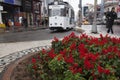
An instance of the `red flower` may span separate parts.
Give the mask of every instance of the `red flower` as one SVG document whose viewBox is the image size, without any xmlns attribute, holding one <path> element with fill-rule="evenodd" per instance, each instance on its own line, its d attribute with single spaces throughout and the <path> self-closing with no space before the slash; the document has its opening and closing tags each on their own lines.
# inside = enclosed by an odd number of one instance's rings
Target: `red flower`
<svg viewBox="0 0 120 80">
<path fill-rule="evenodd" d="M 76 49 L 76 44 L 74 43 L 72 43 L 70 47 L 71 51 L 72 50 Z"/>
<path fill-rule="evenodd" d="M 74 57 L 73 59 L 72 54 L 69 54 L 71 55 L 67 58 L 68 57 L 64 57 L 64 58 L 67 63 L 72 63 L 70 64 L 74 63 Z"/>
<path fill-rule="evenodd" d="M 39 54 L 37 57 L 39 60 L 41 58 Z"/>
<path fill-rule="evenodd" d="M 79 58 L 82 59 L 84 59 L 86 55 L 86 53 L 82 52 L 80 52 Z"/>
<path fill-rule="evenodd" d="M 69 36 L 69 38 L 71 38 L 76 37 L 74 32 L 72 32 Z"/>
<path fill-rule="evenodd" d="M 32 58 L 32 63 L 35 64 L 36 63 L 36 59 L 34 58 Z"/>
<path fill-rule="evenodd" d="M 62 55 L 59 55 L 57 59 L 58 59 L 59 62 L 62 58 Z"/>
<path fill-rule="evenodd" d="M 65 48 L 63 51 L 60 51 L 60 55 L 61 53 L 64 57 L 66 53 L 67 52 Z"/>
<path fill-rule="evenodd" d="M 110 74 L 110 70 L 108 69 L 104 69 L 103 67 L 99 66 L 98 67 L 98 71 L 101 75 L 103 73 L 109 75 Z"/>
<path fill-rule="evenodd" d="M 82 74 L 83 72 L 82 73 L 82 68 L 78 68 L 78 70 L 77 71 Z"/>
<path fill-rule="evenodd" d="M 46 50 L 44 49 L 42 49 L 42 53 L 45 54 L 46 54 Z"/>
<path fill-rule="evenodd" d="M 97 53 L 98 54 L 88 53 L 85 55 L 85 59 L 88 60 L 92 60 L 90 61 L 95 62 L 98 58 L 99 60 L 99 54 Z"/>
<path fill-rule="evenodd" d="M 74 64 L 72 64 L 74 65 L 69 67 L 70 70 L 73 74 L 80 73 L 82 74 L 83 72 L 82 73 L 82 68 L 77 66 L 79 65 L 76 63 Z"/>
<path fill-rule="evenodd" d="M 117 55 L 118 55 L 119 59 L 120 57 L 120 50 Z"/>
<path fill-rule="evenodd" d="M 34 65 L 31 67 L 35 70 L 38 68 L 36 67 L 38 66 Z"/>
<path fill-rule="evenodd" d="M 100 66 L 98 66 L 98 71 L 100 74 L 103 73 L 103 68 Z"/>
<path fill-rule="evenodd" d="M 90 61 L 89 60 L 85 60 L 84 63 L 84 67 L 88 70 L 95 68 L 94 67 L 94 65 L 90 63 Z"/>
<path fill-rule="evenodd" d="M 69 69 L 73 74 L 76 74 L 77 72 L 75 67 L 74 66 L 70 66 Z"/>
<path fill-rule="evenodd" d="M 55 36 L 53 42 L 58 42 L 60 40 L 57 38 Z"/>
<path fill-rule="evenodd" d="M 111 70 L 108 69 L 104 70 L 104 73 L 107 75 L 111 74 L 110 73 L 110 71 Z"/>
<path fill-rule="evenodd" d="M 108 59 L 111 59 L 115 57 L 112 55 L 108 55 Z"/>
<path fill-rule="evenodd" d="M 78 49 L 80 53 L 82 52 L 87 53 L 89 51 L 85 48 L 85 44 L 79 44 Z"/>
<path fill-rule="evenodd" d="M 49 53 L 48 51 L 48 54 L 50 58 L 54 58 L 56 55 L 54 52 L 53 48 Z"/>
<path fill-rule="evenodd" d="M 103 39 L 103 35 L 101 34 L 100 33 L 100 38 Z"/>
<path fill-rule="evenodd" d="M 69 37 L 65 36 L 62 41 L 62 44 L 67 44 L 69 40 Z"/>
<path fill-rule="evenodd" d="M 88 36 L 89 35 L 83 34 L 81 35 L 80 36 L 80 40 L 84 38 L 85 39 L 86 38 L 87 40 Z"/>
<path fill-rule="evenodd" d="M 74 63 L 74 66 L 77 67 L 78 67 L 78 63 Z"/>
</svg>

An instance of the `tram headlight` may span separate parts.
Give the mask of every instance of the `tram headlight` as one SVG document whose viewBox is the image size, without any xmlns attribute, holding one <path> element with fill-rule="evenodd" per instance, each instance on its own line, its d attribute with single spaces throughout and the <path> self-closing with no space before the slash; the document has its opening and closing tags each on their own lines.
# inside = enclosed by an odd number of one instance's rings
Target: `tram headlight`
<svg viewBox="0 0 120 80">
<path fill-rule="evenodd" d="M 54 24 L 57 25 L 57 23 Z"/>
</svg>

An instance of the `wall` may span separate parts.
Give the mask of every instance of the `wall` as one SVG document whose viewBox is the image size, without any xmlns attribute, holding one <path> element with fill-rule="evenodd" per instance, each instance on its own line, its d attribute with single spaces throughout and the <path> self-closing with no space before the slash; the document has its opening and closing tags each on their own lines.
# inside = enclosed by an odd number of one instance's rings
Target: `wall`
<svg viewBox="0 0 120 80">
<path fill-rule="evenodd" d="M 0 23 L 4 23 L 2 21 L 2 15 L 1 11 L 3 10 L 3 6 L 0 6 Z"/>
</svg>

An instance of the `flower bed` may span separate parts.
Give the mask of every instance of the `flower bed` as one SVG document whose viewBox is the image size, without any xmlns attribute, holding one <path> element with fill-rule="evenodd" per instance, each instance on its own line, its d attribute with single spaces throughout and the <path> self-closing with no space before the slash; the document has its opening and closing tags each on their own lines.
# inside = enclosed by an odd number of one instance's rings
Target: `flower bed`
<svg viewBox="0 0 120 80">
<path fill-rule="evenodd" d="M 66 36 L 61 40 L 60 40 L 55 37 L 53 41 L 52 42 L 52 47 L 50 51 L 47 51 L 44 49 L 40 52 L 38 57 L 36 58 L 33 57 L 30 64 L 28 65 L 28 69 L 34 79 L 35 80 L 120 80 L 120 38 L 111 37 L 107 35 L 105 36 L 100 35 L 100 38 L 99 38 L 88 36 L 85 34 L 83 34 L 79 36 L 77 36 L 73 33 L 69 34 L 71 35 Z"/>
</svg>

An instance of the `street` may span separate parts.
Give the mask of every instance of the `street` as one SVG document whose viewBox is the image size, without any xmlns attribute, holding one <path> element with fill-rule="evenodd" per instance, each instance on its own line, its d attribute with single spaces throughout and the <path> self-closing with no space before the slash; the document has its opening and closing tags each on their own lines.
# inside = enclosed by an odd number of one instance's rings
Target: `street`
<svg viewBox="0 0 120 80">
<path fill-rule="evenodd" d="M 5 42 L 9 43 L 18 42 L 30 41 L 34 41 L 47 40 L 53 39 L 56 35 L 57 38 L 62 38 L 67 35 L 71 33 L 72 32 L 74 32 L 79 35 L 80 33 L 74 30 L 74 29 L 67 31 L 54 31 L 54 32 L 48 29 L 40 29 L 42 30 L 30 31 L 16 32 L 10 32 L 2 34 L 0 34 L 0 43 L 7 43 Z M 98 25 L 97 29 L 98 31 L 98 33 L 106 33 L 107 29 L 105 26 L 106 25 Z M 114 34 L 115 35 L 120 36 L 120 26 L 119 25 L 115 25 L 113 26 Z M 91 29 L 90 27 L 93 25 L 83 25 L 82 28 L 83 29 L 87 32 L 89 33 Z"/>
<path fill-rule="evenodd" d="M 76 32 L 74 33 L 78 34 L 80 33 L 73 31 L 75 30 L 63 31 L 55 31 L 53 32 L 48 29 L 40 29 L 42 30 L 31 31 L 17 32 L 11 32 L 3 34 L 0 35 L 0 43 L 3 43 L 10 42 L 8 43 L 13 42 L 18 42 L 31 41 L 46 40 L 52 39 L 56 36 L 58 38 L 62 38 L 67 35 L 71 33 L 72 32 Z"/>
<path fill-rule="evenodd" d="M 30 31 L 16 32 L 10 32 L 2 34 L 0 34 L 0 43 L 3 43 L 10 42 L 8 43 L 13 42 L 17 42 L 32 41 L 45 40 L 49 40 L 54 38 L 55 35 L 57 38 L 62 38 L 67 35 L 68 35 L 72 32 L 76 32 L 74 33 L 79 34 L 81 33 L 74 31 L 76 30 L 62 31 L 56 31 L 52 32 L 51 30 L 47 29 L 41 29 L 39 30 L 34 31 Z M 119 25 L 115 25 L 113 26 L 114 34 L 115 35 L 120 36 L 120 26 Z M 102 33 L 106 33 L 107 29 L 105 26 L 106 25 L 98 25 L 97 30 L 98 28 L 98 32 Z M 83 29 L 88 32 L 89 32 L 91 28 L 90 29 L 90 25 L 85 25 L 81 27 L 83 28 L 81 29 Z"/>
</svg>

